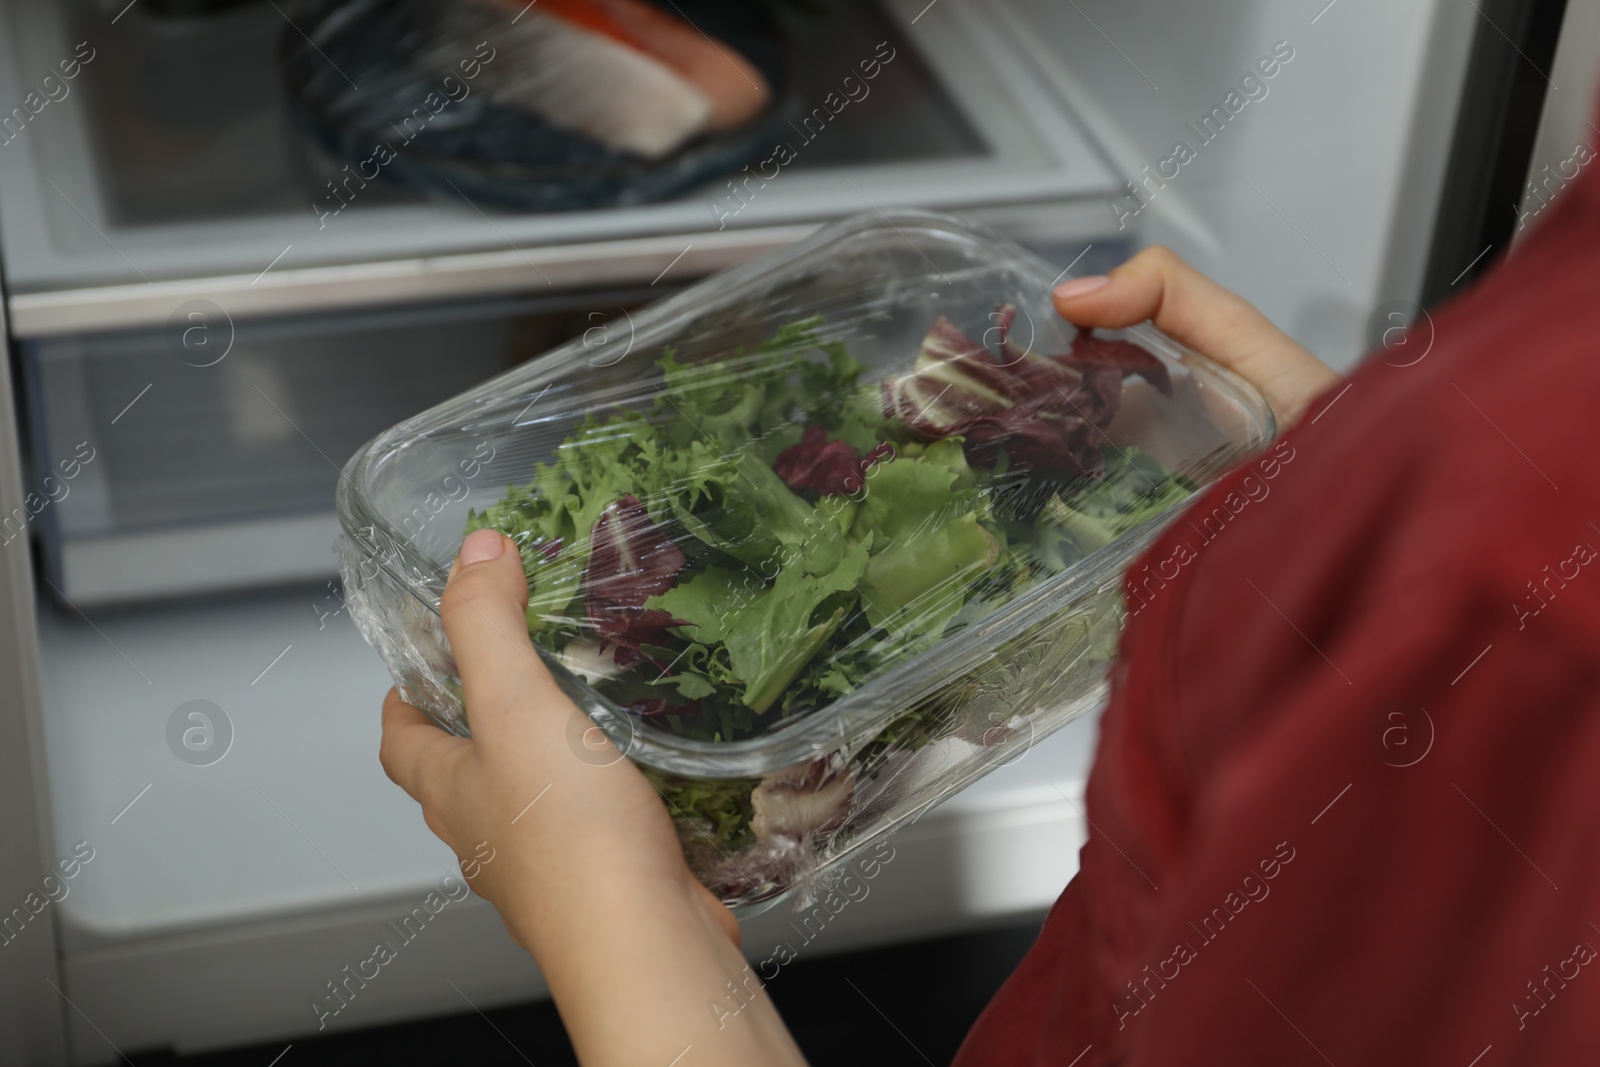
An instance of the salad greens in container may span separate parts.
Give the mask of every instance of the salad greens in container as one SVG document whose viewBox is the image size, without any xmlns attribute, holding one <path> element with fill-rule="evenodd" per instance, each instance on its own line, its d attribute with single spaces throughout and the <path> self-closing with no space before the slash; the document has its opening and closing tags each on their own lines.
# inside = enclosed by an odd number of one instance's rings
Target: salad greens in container
<svg viewBox="0 0 1600 1067">
<path fill-rule="evenodd" d="M 492 526 L 517 543 L 530 588 L 527 629 L 560 686 L 663 795 L 694 872 L 731 907 L 763 903 L 797 886 L 809 892 L 820 872 L 998 766 L 1103 699 L 1122 618 L 1119 581 L 1135 554 L 1198 487 L 1269 441 L 1275 429 L 1266 402 L 1241 380 L 1146 325 L 1118 331 L 1078 330 L 1058 318 L 1049 302 L 1056 269 L 992 232 L 946 214 L 903 210 L 851 219 L 572 342 L 382 433 L 350 460 L 339 488 L 345 592 L 362 633 L 386 660 L 404 697 L 458 735 L 471 725 L 437 609 L 449 567 L 466 531 Z M 571 739 L 576 759 L 614 760 L 614 749 Z"/>
</svg>

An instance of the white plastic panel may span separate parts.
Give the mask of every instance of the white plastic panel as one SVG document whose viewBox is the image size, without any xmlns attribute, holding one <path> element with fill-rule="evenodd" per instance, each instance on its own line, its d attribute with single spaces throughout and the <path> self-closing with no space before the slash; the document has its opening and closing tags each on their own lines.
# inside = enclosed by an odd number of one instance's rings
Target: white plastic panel
<svg viewBox="0 0 1600 1067">
<path fill-rule="evenodd" d="M 1288 332 L 1336 367 L 1347 369 L 1368 346 L 1366 320 L 1376 304 L 1418 293 L 1472 32 L 1481 17 L 1471 4 L 1382 0 L 1221 0 L 1197 5 L 1147 0 L 992 0 L 996 14 L 1013 28 L 1019 48 L 1051 76 L 1064 98 L 1111 156 L 1125 180 L 1141 182 L 1184 141 L 1195 154 L 1163 188 L 1152 181 L 1148 207 L 1133 219 L 1149 241 L 1167 243 L 1225 285 L 1245 295 Z M 1281 40 L 1294 56 L 1247 98 L 1240 82 Z M 1245 103 L 1207 144 L 1192 129 L 1232 91 Z M 1115 227 L 1118 214 L 1108 198 L 1105 218 Z"/>
<path fill-rule="evenodd" d="M 78 605 L 177 597 L 223 589 L 329 578 L 337 564 L 329 547 L 341 531 L 336 513 L 329 512 L 304 515 L 292 514 L 250 521 L 65 541 L 58 549 L 62 592 Z"/>
<path fill-rule="evenodd" d="M 67 945 L 123 940 L 323 907 L 343 907 L 424 887 L 453 857 L 422 825 L 414 804 L 386 779 L 377 761 L 379 703 L 389 684 L 385 668 L 338 609 L 339 599 L 328 587 L 310 586 L 299 592 L 114 614 L 91 612 L 93 623 L 46 607 L 40 611 L 45 721 L 59 842 L 89 841 L 98 853 L 61 906 Z M 209 767 L 187 764 L 168 746 L 168 720 L 179 706 L 198 699 L 220 706 L 232 730 L 231 748 Z"/>
</svg>

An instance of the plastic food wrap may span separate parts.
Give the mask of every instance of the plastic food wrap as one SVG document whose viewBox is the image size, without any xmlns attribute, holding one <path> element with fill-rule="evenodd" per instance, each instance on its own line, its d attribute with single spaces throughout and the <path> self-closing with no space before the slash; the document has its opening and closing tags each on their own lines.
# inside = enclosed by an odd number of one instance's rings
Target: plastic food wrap
<svg viewBox="0 0 1600 1067">
<path fill-rule="evenodd" d="M 579 209 L 641 203 L 671 197 L 748 162 L 782 136 L 796 108 L 790 38 L 768 6 L 749 0 L 680 0 L 662 5 L 645 0 L 551 0 L 535 5 L 504 0 L 310 0 L 296 12 L 296 29 L 285 25 L 279 52 L 291 117 L 334 162 L 318 218 L 360 200 L 369 182 L 390 181 L 450 200 L 536 211 Z M 673 43 L 658 57 L 642 49 L 661 40 Z"/>
<path fill-rule="evenodd" d="M 797 246 L 725 274 L 541 357 L 382 434 L 349 461 L 339 492 L 347 596 L 364 635 L 383 654 L 403 694 L 447 729 L 465 735 L 471 726 L 436 610 L 450 564 L 466 530 L 494 526 L 518 543 L 530 586 L 529 633 L 563 689 L 658 788 L 673 814 L 692 870 L 730 906 L 757 904 L 781 894 L 971 782 L 1102 700 L 1122 618 L 1119 577 L 1164 517 L 1203 483 L 1270 440 L 1274 425 L 1263 399 L 1235 377 L 1145 325 L 1122 331 L 1075 331 L 1051 310 L 1052 267 L 992 233 L 941 213 L 905 211 L 838 223 Z M 577 738 L 569 739 L 579 759 L 607 756 Z"/>
</svg>

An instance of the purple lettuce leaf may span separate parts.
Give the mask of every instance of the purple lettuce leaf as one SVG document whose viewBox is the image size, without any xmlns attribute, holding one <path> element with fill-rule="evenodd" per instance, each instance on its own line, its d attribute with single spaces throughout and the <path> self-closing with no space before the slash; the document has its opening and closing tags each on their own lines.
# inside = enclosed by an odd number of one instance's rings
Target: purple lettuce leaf
<svg viewBox="0 0 1600 1067">
<path fill-rule="evenodd" d="M 1005 449 L 1016 466 L 1054 470 L 1073 476 L 1084 475 L 1098 477 L 1103 471 L 1103 456 L 1099 448 L 1100 432 L 1082 417 L 1061 415 L 1033 405 L 1020 405 L 995 415 L 978 417 L 959 424 L 954 431 L 964 437 L 969 458 L 974 464 L 988 466 L 994 463 L 1001 448 Z"/>
<path fill-rule="evenodd" d="M 801 441 L 779 453 L 773 463 L 773 469 L 790 488 L 797 491 L 807 489 L 822 495 L 850 494 L 860 490 L 865 471 L 879 461 L 894 458 L 893 445 L 887 442 L 880 443 L 864 455 L 843 440 L 828 440 L 827 432 L 821 425 L 811 424 L 806 427 Z"/>
<path fill-rule="evenodd" d="M 661 698 L 647 698 L 624 705 L 624 709 L 638 717 L 647 719 L 675 715 L 700 715 L 701 706 L 698 700 L 677 703 Z"/>
<path fill-rule="evenodd" d="M 1018 308 L 1006 303 L 995 314 L 998 355 L 968 337 L 941 315 L 921 344 L 913 372 L 882 384 L 881 395 L 885 415 L 899 420 L 924 441 L 962 436 L 971 461 L 980 465 L 992 465 L 1003 448 L 1017 464 L 1075 475 L 1098 475 L 1104 467 L 1098 443 L 1120 407 L 1125 375 L 1139 374 L 1168 396 L 1173 387 L 1165 363 L 1134 343 L 1080 333 L 1068 353 L 1052 356 L 1037 354 L 1013 337 Z"/>
<path fill-rule="evenodd" d="M 618 664 L 642 659 L 641 644 L 659 644 L 662 631 L 682 623 L 668 612 L 644 607 L 645 601 L 672 588 L 685 565 L 685 557 L 662 529 L 651 521 L 643 504 L 629 493 L 608 506 L 595 523 L 590 537 L 590 552 L 583 579 L 589 621 L 603 644 L 616 645 Z"/>
<path fill-rule="evenodd" d="M 1090 368 L 1107 368 L 1117 370 L 1119 379 L 1130 373 L 1141 376 L 1165 396 L 1173 396 L 1173 388 L 1168 367 L 1163 361 L 1135 343 L 1123 340 L 1096 336 L 1091 332 L 1080 337 L 1066 361 L 1070 365 L 1086 370 Z"/>
</svg>

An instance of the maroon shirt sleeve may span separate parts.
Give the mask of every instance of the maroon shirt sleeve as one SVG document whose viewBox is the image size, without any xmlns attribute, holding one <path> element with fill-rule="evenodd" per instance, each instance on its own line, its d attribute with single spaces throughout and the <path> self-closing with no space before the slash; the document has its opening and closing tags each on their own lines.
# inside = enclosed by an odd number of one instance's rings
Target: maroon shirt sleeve
<svg viewBox="0 0 1600 1067">
<path fill-rule="evenodd" d="M 1329 392 L 1279 445 L 1215 486 L 1143 558 L 1128 578 L 1130 617 L 1086 797 L 1091 828 L 1078 875 L 1053 910 L 1038 943 L 975 1026 L 957 1065 L 1396 1064 L 1460 1067 L 1600 1061 L 1600 671 L 1600 180 L 1590 171 L 1538 220 L 1538 230 L 1469 294 Z"/>
</svg>

